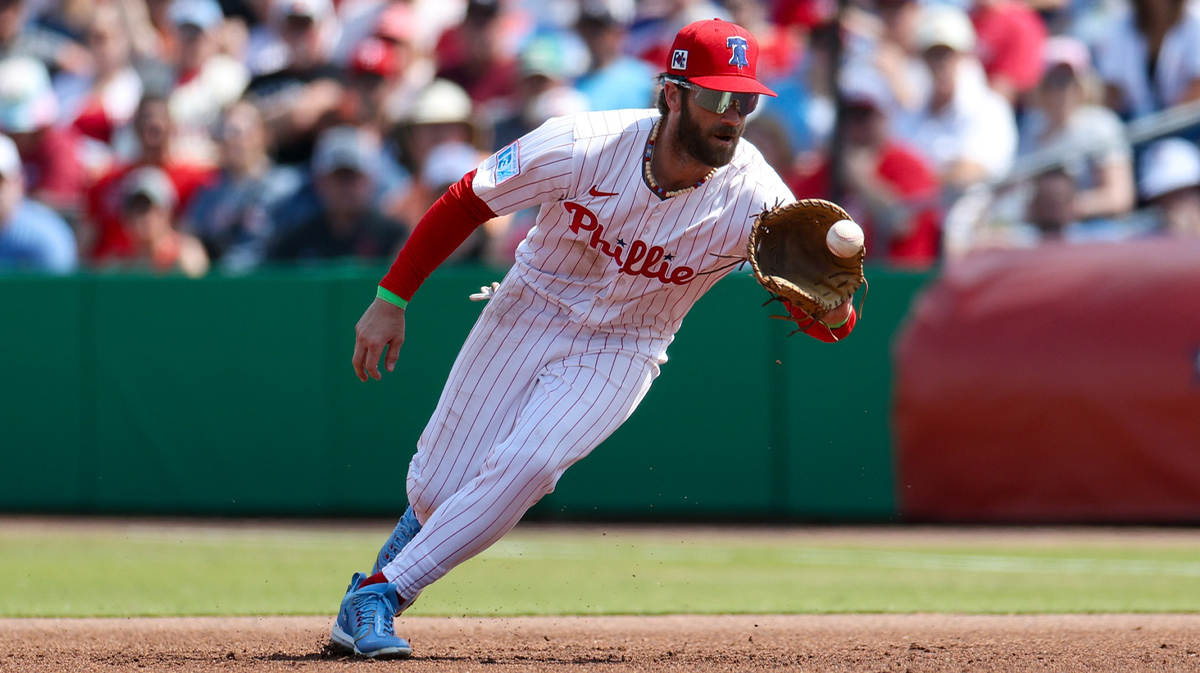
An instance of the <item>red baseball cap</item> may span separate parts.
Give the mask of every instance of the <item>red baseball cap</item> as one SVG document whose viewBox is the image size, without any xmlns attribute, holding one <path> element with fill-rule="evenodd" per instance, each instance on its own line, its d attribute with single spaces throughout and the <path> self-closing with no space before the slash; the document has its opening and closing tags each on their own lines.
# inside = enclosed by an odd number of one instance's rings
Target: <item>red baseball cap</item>
<svg viewBox="0 0 1200 673">
<path fill-rule="evenodd" d="M 777 95 L 756 79 L 756 70 L 759 48 L 756 40 L 747 30 L 733 23 L 715 19 L 694 22 L 686 26 L 677 34 L 668 55 L 667 75 L 683 77 L 700 86 L 715 90 L 742 93 L 755 93 L 773 96 Z"/>
<path fill-rule="evenodd" d="M 351 71 L 355 74 L 374 74 L 386 79 L 391 77 L 397 73 L 396 61 L 392 46 L 380 38 L 374 37 L 367 37 L 354 48 L 351 59 Z"/>
</svg>

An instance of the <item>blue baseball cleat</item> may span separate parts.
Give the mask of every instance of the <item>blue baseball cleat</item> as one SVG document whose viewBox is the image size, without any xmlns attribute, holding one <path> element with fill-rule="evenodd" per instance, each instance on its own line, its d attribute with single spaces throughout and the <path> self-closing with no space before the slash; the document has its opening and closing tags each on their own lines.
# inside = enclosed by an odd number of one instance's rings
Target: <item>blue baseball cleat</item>
<svg viewBox="0 0 1200 673">
<path fill-rule="evenodd" d="M 379 573 L 385 565 L 391 562 L 422 528 L 410 504 L 405 511 L 388 540 L 384 544 L 379 553 L 370 574 Z"/>
<path fill-rule="evenodd" d="M 411 646 L 407 641 L 395 635 L 393 622 L 399 606 L 398 594 L 390 584 L 382 583 L 359 588 L 360 583 L 368 576 L 361 573 L 355 573 L 341 604 L 338 616 L 332 628 L 332 642 L 361 656 L 372 658 L 406 658 L 411 656 Z"/>
</svg>

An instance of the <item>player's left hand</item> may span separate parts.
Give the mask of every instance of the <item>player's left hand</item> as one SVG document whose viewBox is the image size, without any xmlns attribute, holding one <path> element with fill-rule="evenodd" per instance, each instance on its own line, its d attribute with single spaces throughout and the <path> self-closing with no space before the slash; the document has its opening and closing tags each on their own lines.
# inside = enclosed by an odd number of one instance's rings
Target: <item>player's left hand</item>
<svg viewBox="0 0 1200 673">
<path fill-rule="evenodd" d="M 821 317 L 819 320 L 827 325 L 838 325 L 846 322 L 849 318 L 853 305 L 851 301 L 847 300 Z"/>
</svg>

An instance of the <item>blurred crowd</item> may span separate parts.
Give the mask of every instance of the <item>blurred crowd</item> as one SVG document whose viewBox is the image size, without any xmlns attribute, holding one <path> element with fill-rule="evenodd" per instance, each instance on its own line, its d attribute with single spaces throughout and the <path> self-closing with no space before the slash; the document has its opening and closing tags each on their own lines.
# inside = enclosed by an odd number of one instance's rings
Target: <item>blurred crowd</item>
<svg viewBox="0 0 1200 673">
<path fill-rule="evenodd" d="M 834 197 L 866 228 L 869 256 L 877 263 L 921 267 L 980 246 L 1026 247 L 1054 240 L 1113 240 L 1162 235 L 1200 235 L 1200 148 L 1188 133 L 1138 145 L 1130 124 L 1162 118 L 1200 98 L 1200 6 L 1184 0 L 845 0 L 774 0 L 0 0 L 0 267 L 66 273 L 79 268 L 149 270 L 198 276 L 214 271 L 240 274 L 268 264 L 390 260 L 427 208 L 481 159 L 552 117 L 590 110 L 651 107 L 674 33 L 691 21 L 716 17 L 736 21 L 756 35 L 760 45 L 759 76 L 780 95 L 762 102 L 745 132 L 800 197 Z M 455 253 L 455 259 L 506 267 L 534 219 L 529 212 L 489 221 Z M 989 222 L 948 236 L 947 214 L 981 186 L 993 189 L 1014 174 L 1024 176 L 1002 209 L 989 202 Z"/>
</svg>

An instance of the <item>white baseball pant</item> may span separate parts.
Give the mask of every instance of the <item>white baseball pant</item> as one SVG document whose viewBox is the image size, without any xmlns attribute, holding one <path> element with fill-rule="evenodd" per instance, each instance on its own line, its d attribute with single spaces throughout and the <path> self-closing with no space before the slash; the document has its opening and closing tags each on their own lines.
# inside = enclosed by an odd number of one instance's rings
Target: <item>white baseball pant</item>
<svg viewBox="0 0 1200 673">
<path fill-rule="evenodd" d="M 600 332 L 565 319 L 563 311 L 537 293 L 512 273 L 473 327 L 452 369 L 436 409 L 419 442 L 407 476 L 409 501 L 424 527 L 382 572 L 409 603 L 428 585 L 502 538 L 541 497 L 551 492 L 565 469 L 591 452 L 631 415 L 660 371 L 658 362 L 643 339 Z"/>
</svg>

